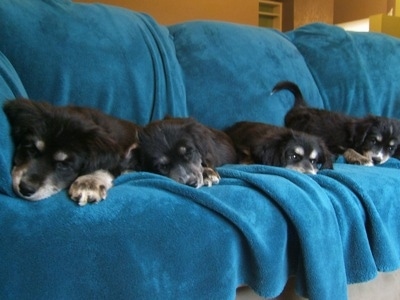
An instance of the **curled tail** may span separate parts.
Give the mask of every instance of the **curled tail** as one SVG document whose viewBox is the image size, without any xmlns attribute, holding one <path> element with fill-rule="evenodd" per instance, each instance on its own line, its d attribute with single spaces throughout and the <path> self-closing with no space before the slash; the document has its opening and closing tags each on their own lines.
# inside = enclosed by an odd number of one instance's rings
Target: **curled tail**
<svg viewBox="0 0 400 300">
<path fill-rule="evenodd" d="M 299 106 L 307 106 L 307 104 L 304 99 L 299 87 L 295 83 L 288 81 L 283 81 L 278 83 L 274 86 L 274 87 L 271 93 L 272 94 L 282 90 L 288 90 L 293 94 L 295 98 L 294 107 Z"/>
</svg>

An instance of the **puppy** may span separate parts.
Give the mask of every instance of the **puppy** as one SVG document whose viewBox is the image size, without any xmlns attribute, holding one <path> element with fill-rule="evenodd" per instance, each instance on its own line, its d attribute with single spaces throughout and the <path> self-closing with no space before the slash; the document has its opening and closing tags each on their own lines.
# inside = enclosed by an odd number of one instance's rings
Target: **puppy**
<svg viewBox="0 0 400 300">
<path fill-rule="evenodd" d="M 106 197 L 108 189 L 112 187 L 113 178 L 129 167 L 134 168 L 137 162 L 134 153 L 138 139 L 138 126 L 130 122 L 111 117 L 93 109 L 73 106 L 57 107 L 45 102 L 38 102 L 26 99 L 17 99 L 6 102 L 3 108 L 11 126 L 11 132 L 15 147 L 12 174 L 13 189 L 17 195 L 28 200 L 35 201 L 44 199 L 56 193 L 65 188 L 69 188 L 69 193 L 72 199 L 82 206 L 90 202 L 99 202 Z"/>
<path fill-rule="evenodd" d="M 224 164 L 235 163 L 237 160 L 235 151 L 231 140 L 224 132 L 209 128 L 191 118 L 172 118 L 168 117 L 161 120 L 153 122 L 144 127 L 139 133 L 139 147 L 141 170 L 155 173 L 166 176 L 180 183 L 198 188 L 204 185 L 209 186 L 219 183 L 220 177 L 215 168 Z"/>
<path fill-rule="evenodd" d="M 390 157 L 394 156 L 400 141 L 400 125 L 398 120 L 371 115 L 363 118 L 357 118 L 335 112 L 308 107 L 298 86 L 294 83 L 285 81 L 277 84 L 273 89 L 273 93 L 286 89 L 293 93 L 295 100 L 294 107 L 285 115 L 285 125 L 290 128 L 319 136 L 324 140 L 329 150 L 336 155 L 343 155 L 348 163 L 370 166 L 385 163 Z"/>
<path fill-rule="evenodd" d="M 240 163 L 249 164 L 254 163 L 282 167 L 298 171 L 298 172 L 310 174 L 316 174 L 318 170 L 318 165 L 322 169 L 332 169 L 333 165 L 332 156 L 322 139 L 302 132 L 297 132 L 290 129 L 257 122 L 238 122 L 225 131 L 231 138 L 235 145 Z"/>
</svg>

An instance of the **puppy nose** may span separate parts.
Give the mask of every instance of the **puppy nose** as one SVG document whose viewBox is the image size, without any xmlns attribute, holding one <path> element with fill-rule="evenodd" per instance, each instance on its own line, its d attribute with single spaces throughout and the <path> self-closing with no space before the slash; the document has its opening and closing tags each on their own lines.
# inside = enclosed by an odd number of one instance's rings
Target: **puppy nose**
<svg viewBox="0 0 400 300">
<path fill-rule="evenodd" d="M 316 175 L 315 174 L 317 173 L 317 169 L 314 166 L 310 161 L 306 161 L 304 164 L 304 169 L 303 173 L 308 174 Z"/>
<path fill-rule="evenodd" d="M 304 170 L 304 174 L 309 174 L 314 175 L 318 172 L 317 171 L 315 168 L 311 167 L 309 168 L 308 168 Z"/>
<path fill-rule="evenodd" d="M 21 183 L 19 185 L 19 191 L 23 196 L 28 197 L 35 193 L 36 191 L 36 187 L 32 185 L 23 181 L 21 181 Z"/>
<path fill-rule="evenodd" d="M 382 161 L 382 159 L 378 157 L 376 157 L 372 159 L 374 164 L 377 165 L 375 164 L 380 164 Z"/>
</svg>

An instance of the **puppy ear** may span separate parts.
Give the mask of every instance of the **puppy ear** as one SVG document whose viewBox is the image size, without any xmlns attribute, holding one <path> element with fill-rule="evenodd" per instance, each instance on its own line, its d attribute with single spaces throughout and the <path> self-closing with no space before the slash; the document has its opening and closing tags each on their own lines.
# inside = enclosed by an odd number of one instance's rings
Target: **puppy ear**
<svg viewBox="0 0 400 300">
<path fill-rule="evenodd" d="M 129 148 L 124 152 L 124 159 L 128 159 L 128 160 L 132 158 L 134 156 L 134 152 L 139 148 L 139 145 L 136 141 L 136 143 L 131 144 Z"/>
<path fill-rule="evenodd" d="M 321 164 L 320 169 L 333 169 L 333 166 L 334 156 L 328 149 L 325 143 L 321 140 L 319 145 L 321 149 L 322 153 L 320 153 L 319 162 L 317 162 Z"/>
<path fill-rule="evenodd" d="M 400 145 L 399 145 L 393 155 L 394 158 L 400 159 Z"/>
<path fill-rule="evenodd" d="M 16 99 L 8 101 L 4 104 L 3 109 L 11 125 L 13 138 L 18 141 L 23 135 L 32 134 L 38 132 L 42 129 L 46 127 L 45 118 L 46 115 L 51 113 L 52 109 L 52 105 L 42 102 L 37 102 L 27 99 Z"/>
<path fill-rule="evenodd" d="M 140 151 L 139 144 L 140 143 L 136 142 L 132 144 L 131 144 L 129 148 L 128 149 L 124 151 L 121 163 L 120 162 L 120 167 L 121 171 L 119 172 L 129 171 L 127 170 L 132 171 L 139 170 L 139 159 Z"/>
<path fill-rule="evenodd" d="M 390 119 L 390 126 L 392 126 L 392 128 L 391 133 L 393 138 L 397 141 L 397 145 L 395 150 L 392 156 L 394 158 L 400 159 L 400 142 L 399 144 L 400 136 L 400 120 L 396 119 Z"/>
<path fill-rule="evenodd" d="M 369 130 L 376 120 L 376 118 L 372 116 L 369 116 L 359 121 L 353 122 L 348 127 L 350 135 L 351 143 L 356 151 L 359 151 L 359 148 L 364 142 Z"/>
<path fill-rule="evenodd" d="M 282 166 L 282 155 L 283 155 L 281 146 L 282 142 L 282 138 L 280 135 L 266 141 L 261 140 L 261 143 L 254 147 L 252 151 L 252 155 L 255 162 L 266 165 L 277 166 Z"/>
<path fill-rule="evenodd" d="M 239 163 L 244 164 L 254 164 L 255 162 L 253 156 L 249 147 L 241 146 L 237 146 L 236 148 L 238 160 Z"/>
<path fill-rule="evenodd" d="M 84 164 L 83 172 L 88 173 L 101 169 L 109 170 L 114 175 L 118 175 L 118 172 L 120 172 L 120 163 L 124 154 L 122 150 L 112 137 L 101 129 L 96 127 L 88 130 L 83 133 L 79 138 L 86 146 L 87 158 Z"/>
<path fill-rule="evenodd" d="M 213 162 L 217 160 L 214 156 L 215 143 L 213 139 L 213 133 L 210 129 L 198 122 L 192 119 L 188 119 L 186 126 L 186 132 L 191 134 L 191 138 L 195 146 L 201 157 L 202 163 L 204 167 L 208 167 L 212 168 L 214 167 Z"/>
</svg>

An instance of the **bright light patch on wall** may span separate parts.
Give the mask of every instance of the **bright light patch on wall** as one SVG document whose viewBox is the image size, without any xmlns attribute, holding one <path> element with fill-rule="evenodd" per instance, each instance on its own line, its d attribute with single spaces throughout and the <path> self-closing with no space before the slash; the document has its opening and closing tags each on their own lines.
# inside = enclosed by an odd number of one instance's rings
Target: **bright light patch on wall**
<svg viewBox="0 0 400 300">
<path fill-rule="evenodd" d="M 347 31 L 367 32 L 369 31 L 369 18 L 365 18 L 367 19 L 362 19 L 348 22 L 336 24 L 337 26 L 341 27 Z"/>
</svg>

